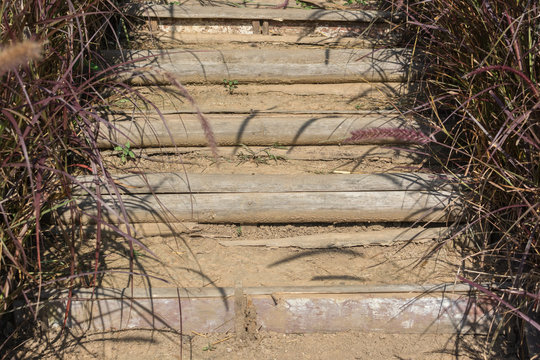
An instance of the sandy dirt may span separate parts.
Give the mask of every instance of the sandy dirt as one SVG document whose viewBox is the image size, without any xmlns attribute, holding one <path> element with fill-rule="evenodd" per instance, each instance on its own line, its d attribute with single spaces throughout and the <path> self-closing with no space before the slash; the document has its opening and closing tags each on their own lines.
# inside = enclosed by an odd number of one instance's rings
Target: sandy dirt
<svg viewBox="0 0 540 360">
<path fill-rule="evenodd" d="M 146 151 L 134 150 L 136 158 L 123 162 L 119 156 L 113 152 L 106 153 L 105 160 L 116 172 L 142 171 L 151 172 L 181 172 L 203 174 L 298 174 L 306 173 L 315 174 L 330 174 L 404 172 L 424 171 L 423 167 L 425 160 L 422 156 L 414 153 L 415 149 L 403 147 L 389 147 L 385 149 L 375 146 L 357 156 L 346 153 L 347 157 L 340 158 L 346 151 L 334 146 L 323 154 L 324 149 L 313 147 L 309 149 L 295 149 L 289 153 L 288 148 L 278 149 L 271 147 L 253 147 L 219 148 L 217 160 L 208 148 L 193 149 L 188 153 L 169 155 L 150 154 Z M 321 155 L 328 157 L 324 160 L 315 160 Z"/>
<path fill-rule="evenodd" d="M 398 97 L 409 87 L 405 84 L 400 85 L 395 83 L 366 85 L 346 84 L 324 84 L 264 85 L 239 83 L 231 94 L 225 85 L 207 84 L 201 85 L 191 84 L 185 85 L 185 89 L 200 109 L 204 112 L 236 111 L 241 112 L 248 112 L 255 109 L 259 111 L 332 111 L 345 110 L 349 111 L 382 109 L 393 110 L 398 106 L 406 104 L 407 99 Z M 156 111 L 152 104 L 161 111 L 193 111 L 193 106 L 179 90 L 171 86 L 134 87 L 143 100 L 134 104 L 119 94 L 110 98 L 114 106 L 127 112 L 139 109 L 151 111 Z"/>
<path fill-rule="evenodd" d="M 367 226 L 337 226 L 333 225 L 323 226 L 264 225 L 259 226 L 219 225 L 200 225 L 198 232 L 174 237 L 152 237 L 142 241 L 156 256 L 155 258 L 136 247 L 134 271 L 148 275 L 135 277 L 134 284 L 138 287 L 183 287 L 234 286 L 238 280 L 245 286 L 296 286 L 382 284 L 431 284 L 455 281 L 455 275 L 461 263 L 462 254 L 450 245 L 444 246 L 425 260 L 420 260 L 437 245 L 435 241 L 419 244 L 403 243 L 392 246 L 376 246 L 328 249 L 313 249 L 224 246 L 219 243 L 237 239 L 278 238 L 312 234 L 366 231 Z M 129 251 L 126 243 L 120 247 L 118 242 L 104 242 L 103 269 L 121 272 L 129 271 Z M 122 288 L 128 285 L 128 275 L 115 272 L 102 277 L 101 286 Z M 93 252 L 89 250 L 87 259 L 93 259 Z M 370 226 L 375 232 L 383 226 Z"/>
<path fill-rule="evenodd" d="M 468 335 L 458 337 L 441 334 L 430 335 L 426 334 L 399 335 L 349 332 L 326 334 L 280 334 L 268 332 L 259 332 L 250 339 L 239 339 L 229 334 L 217 334 L 211 335 L 194 333 L 181 335 L 173 331 L 126 330 L 106 333 L 92 333 L 75 336 L 61 336 L 54 341 L 54 331 L 48 334 L 51 346 L 44 350 L 44 336 L 40 342 L 27 343 L 25 348 L 20 350 L 17 359 L 61 359 L 72 360 L 109 359 L 121 360 L 144 359 L 148 360 L 177 359 L 203 360 L 220 359 L 229 359 L 294 360 L 298 359 L 385 360 L 389 359 L 404 360 L 423 359 L 427 360 L 474 359 L 518 359 L 509 352 L 502 350 L 505 344 L 497 343 L 493 351 L 485 351 L 485 337 Z M 180 341 L 182 337 L 182 350 L 180 350 Z"/>
</svg>

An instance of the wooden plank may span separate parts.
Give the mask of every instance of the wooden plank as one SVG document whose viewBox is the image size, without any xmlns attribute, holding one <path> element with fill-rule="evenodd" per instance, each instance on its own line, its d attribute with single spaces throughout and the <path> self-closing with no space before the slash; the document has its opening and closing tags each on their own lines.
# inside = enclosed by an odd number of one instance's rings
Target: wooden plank
<svg viewBox="0 0 540 360">
<path fill-rule="evenodd" d="M 249 8 L 189 6 L 176 5 L 172 4 L 167 5 L 147 4 L 131 4 L 127 10 L 128 14 L 145 17 L 156 18 L 179 19 L 236 19 L 259 20 L 288 21 L 351 22 L 379 22 L 387 20 L 397 22 L 402 22 L 404 18 L 402 14 L 393 14 L 389 12 L 374 10 L 357 11 L 353 10 L 293 9 L 257 9 Z"/>
<path fill-rule="evenodd" d="M 210 114 L 206 115 L 218 146 L 243 145 L 255 146 L 280 144 L 281 145 L 330 145 L 339 144 L 351 136 L 352 131 L 360 129 L 390 128 L 419 130 L 419 125 L 412 120 L 391 114 L 366 116 L 360 115 L 319 114 L 307 115 L 274 115 L 254 113 L 250 114 Z M 169 114 L 161 118 L 155 115 L 136 116 L 117 115 L 112 117 L 111 128 L 107 129 L 107 133 L 102 133 L 98 140 L 98 146 L 102 148 L 111 147 L 115 144 L 124 144 L 130 141 L 131 147 L 182 146 L 204 146 L 209 143 L 197 114 Z M 408 142 L 398 137 L 387 136 L 379 138 L 368 138 L 354 142 L 356 144 L 402 144 Z M 126 119 L 125 121 L 114 121 L 114 119 Z"/>
<path fill-rule="evenodd" d="M 267 292 L 271 289 L 260 288 L 258 292 L 267 294 L 250 294 L 249 287 L 235 296 L 234 289 L 208 289 L 219 295 L 211 297 L 199 297 L 196 291 L 187 293 L 184 289 L 168 289 L 171 297 L 162 297 L 157 290 L 146 298 L 130 298 L 128 289 L 120 297 L 104 299 L 96 295 L 89 299 L 74 298 L 72 302 L 67 327 L 104 331 L 134 328 L 178 329 L 182 323 L 183 332 L 234 332 L 235 317 L 243 316 L 235 305 L 236 297 L 244 296 L 255 316 L 256 328 L 284 333 L 332 332 L 353 330 L 386 333 L 453 333 L 474 329 L 476 333 L 487 333 L 493 304 L 483 298 L 477 299 L 450 293 L 418 293 L 389 292 L 381 293 L 359 292 L 343 287 L 340 292 L 325 291 L 321 292 Z M 46 317 L 49 325 L 62 324 L 67 300 L 48 300 Z"/>
<path fill-rule="evenodd" d="M 444 222 L 453 220 L 459 212 L 458 196 L 447 192 L 385 191 L 381 192 L 322 192 L 268 193 L 187 194 L 123 195 L 122 200 L 130 222 L 149 222 L 192 221 L 208 223 L 259 223 L 360 222 Z M 96 204 L 92 197 L 81 196 L 77 204 L 83 213 L 82 222 L 89 222 L 93 219 L 89 215 L 96 216 Z M 104 219 L 115 224 L 121 221 L 118 216 L 119 203 L 114 198 L 104 197 L 106 206 L 103 210 Z"/>
<path fill-rule="evenodd" d="M 440 175 L 416 173 L 351 174 L 332 174 L 328 175 L 306 174 L 287 175 L 257 174 L 191 174 L 175 172 L 166 172 L 162 173 L 154 173 L 117 175 L 113 177 L 120 193 L 137 194 L 146 194 L 150 193 L 161 194 L 218 193 L 268 193 L 299 192 L 358 192 L 381 191 L 456 191 L 456 187 L 451 184 L 449 180 Z M 77 181 L 92 189 L 94 181 L 93 176 L 79 176 Z M 106 183 L 104 179 L 99 179 L 101 183 Z M 115 194 L 111 189 L 110 193 Z"/>
<path fill-rule="evenodd" d="M 276 248 L 283 247 L 295 247 L 305 249 L 340 248 L 377 245 L 384 246 L 392 245 L 398 242 L 411 242 L 416 243 L 442 239 L 448 232 L 448 228 L 417 228 L 413 229 L 384 229 L 380 231 L 370 231 L 359 233 L 333 233 L 319 234 L 273 239 L 251 239 L 220 241 L 220 244 L 227 247 L 236 246 L 259 246 Z"/>
<path fill-rule="evenodd" d="M 306 82 L 312 83 L 369 82 L 400 82 L 408 80 L 411 60 L 409 50 L 397 49 L 364 50 L 360 49 L 257 49 L 229 50 L 207 49 L 193 50 L 172 49 L 163 50 L 104 51 L 104 56 L 112 63 L 132 62 L 123 66 L 124 73 L 121 77 L 136 84 L 169 83 L 168 78 L 162 73 L 168 73 L 185 83 L 223 83 L 223 79 L 232 79 L 243 82 L 276 83 Z"/>
<path fill-rule="evenodd" d="M 283 0 L 252 0 L 248 1 L 242 0 L 213 0 L 205 6 L 248 8 L 274 8 L 274 9 L 283 4 Z M 378 9 L 381 5 L 381 0 L 365 0 L 364 3 L 370 9 Z M 300 9 L 305 9 L 305 4 L 290 1 L 285 9 L 297 8 Z M 186 0 L 181 2 L 183 6 L 201 6 L 201 2 L 198 0 Z M 323 8 L 327 8 L 335 5 L 332 1 L 326 0 L 317 0 L 317 3 L 323 5 Z"/>
</svg>

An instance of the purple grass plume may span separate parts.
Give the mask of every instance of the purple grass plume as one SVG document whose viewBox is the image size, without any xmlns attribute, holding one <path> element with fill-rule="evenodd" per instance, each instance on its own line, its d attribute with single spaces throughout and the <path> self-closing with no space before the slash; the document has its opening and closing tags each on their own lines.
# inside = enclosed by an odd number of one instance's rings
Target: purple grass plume
<svg viewBox="0 0 540 360">
<path fill-rule="evenodd" d="M 417 144 L 426 144 L 431 141 L 429 137 L 420 131 L 414 129 L 392 128 L 371 128 L 367 129 L 359 129 L 351 132 L 351 137 L 345 140 L 346 143 L 363 142 L 370 140 L 374 140 L 391 139 L 398 142 Z"/>
</svg>

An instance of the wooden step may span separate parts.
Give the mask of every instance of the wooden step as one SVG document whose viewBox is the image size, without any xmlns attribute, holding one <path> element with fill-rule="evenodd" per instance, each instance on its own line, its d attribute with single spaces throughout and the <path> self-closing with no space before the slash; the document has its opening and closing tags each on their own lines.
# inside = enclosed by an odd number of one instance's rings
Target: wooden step
<svg viewBox="0 0 540 360">
<path fill-rule="evenodd" d="M 295 175 L 217 174 L 212 175 L 163 172 L 159 173 L 114 175 L 113 180 L 119 192 L 127 194 L 188 194 L 211 193 L 261 193 L 302 192 L 364 192 L 387 191 L 419 191 L 430 192 L 441 191 L 456 192 L 458 188 L 443 177 L 433 174 L 410 173 L 366 174 L 348 174 L 316 175 L 309 174 Z M 76 177 L 77 182 L 93 190 L 94 178 L 90 176 Z M 98 179 L 100 183 L 107 187 L 106 179 Z M 110 188 L 109 193 L 115 193 Z"/>
<path fill-rule="evenodd" d="M 360 192 L 260 193 L 213 194 L 198 194 L 188 195 L 180 194 L 142 195 L 123 195 L 122 200 L 130 222 L 140 222 L 195 221 L 206 223 L 308 223 L 319 222 L 328 223 L 383 222 L 450 222 L 458 217 L 458 196 L 445 192 L 433 194 L 418 192 L 396 191 L 392 192 Z M 116 199 L 105 196 L 103 213 L 106 220 L 112 223 L 121 222 L 120 205 Z M 96 204 L 93 198 L 81 199 L 78 205 L 83 213 L 82 221 L 91 223 L 96 215 Z"/>
<path fill-rule="evenodd" d="M 200 6 L 223 7 L 246 8 L 269 9 L 274 9 L 284 4 L 283 0 L 213 0 L 185 0 L 180 2 L 182 6 Z M 315 5 L 315 3 L 303 3 L 290 0 L 285 9 L 300 9 L 309 10 L 309 7 L 316 8 L 336 9 L 336 5 L 340 7 L 340 4 L 336 4 L 326 0 L 318 1 L 320 6 Z M 389 7 L 387 1 L 375 0 L 365 0 L 362 4 L 358 4 L 361 9 L 367 10 L 388 9 Z M 345 10 L 358 10 L 356 6 L 350 6 Z"/>
<path fill-rule="evenodd" d="M 70 305 L 67 327 L 105 331 L 134 328 L 171 329 L 180 329 L 184 332 L 213 333 L 235 332 L 239 335 L 247 331 L 267 330 L 282 333 L 303 333 L 353 331 L 388 333 L 452 333 L 472 331 L 479 334 L 487 333 L 491 318 L 490 313 L 494 305 L 484 298 L 471 296 L 470 287 L 459 285 L 383 285 L 375 286 L 357 285 L 359 286 L 291 287 L 183 288 L 121 289 L 81 289 L 74 292 Z M 48 312 L 44 315 L 50 325 L 62 324 L 67 302 L 67 293 L 61 293 L 48 299 Z"/>
<path fill-rule="evenodd" d="M 403 22 L 403 14 L 372 10 L 363 11 L 345 10 L 267 9 L 201 6 L 167 5 L 147 5 L 133 4 L 127 12 L 148 20 L 148 26 L 151 31 L 157 31 L 173 39 L 190 42 L 190 35 L 209 35 L 209 40 L 216 42 L 218 38 L 211 39 L 215 35 L 226 35 L 234 38 L 221 37 L 222 43 L 228 43 L 235 39 L 245 38 L 255 43 L 262 41 L 257 36 L 275 37 L 274 42 L 280 38 L 294 36 L 298 39 L 316 37 L 322 37 L 336 41 L 342 38 L 357 38 L 373 46 L 378 43 L 387 45 L 399 43 L 403 33 L 397 24 Z"/>
<path fill-rule="evenodd" d="M 219 19 L 230 20 L 237 19 L 285 21 L 315 21 L 338 22 L 380 22 L 389 21 L 402 22 L 404 19 L 404 14 L 394 14 L 386 11 L 368 10 L 334 10 L 312 9 L 268 9 L 246 8 L 203 6 L 190 6 L 171 4 L 166 5 L 152 4 L 131 4 L 126 10 L 128 14 L 142 17 L 176 19 Z"/>
<path fill-rule="evenodd" d="M 105 51 L 104 55 L 110 63 L 115 64 L 127 62 L 123 67 L 125 71 L 122 78 L 135 84 L 148 85 L 159 83 L 168 83 L 172 81 L 164 74 L 168 73 L 182 83 L 223 83 L 225 79 L 243 82 L 272 83 L 332 83 L 355 82 L 403 82 L 414 76 L 410 50 L 403 49 L 364 50 L 360 49 L 243 49 L 242 51 L 222 49 L 172 49 L 170 50 L 143 50 Z"/>
<path fill-rule="evenodd" d="M 179 192 L 158 194 L 131 194 L 122 196 L 123 206 L 131 222 L 150 222 L 191 221 L 217 223 L 271 223 L 346 222 L 417 222 L 444 222 L 453 220 L 459 213 L 459 196 L 455 191 L 435 190 L 427 183 L 413 185 L 421 187 L 417 190 L 409 190 L 410 180 L 393 185 L 391 178 L 399 179 L 399 175 L 389 176 L 389 181 L 372 181 L 378 177 L 357 175 L 358 184 L 343 182 L 343 178 L 324 175 L 312 177 L 304 177 L 305 183 L 299 183 L 300 177 L 288 177 L 260 178 L 261 187 L 254 189 L 250 184 L 250 176 L 240 175 L 218 177 L 213 183 L 214 188 L 206 187 L 206 192 L 188 194 Z M 113 223 L 121 222 L 119 215 L 120 204 L 114 196 L 105 195 L 103 212 L 106 219 Z M 96 204 L 93 198 L 82 196 L 77 204 L 83 213 L 83 222 L 91 222 L 96 213 Z M 184 179 L 178 177 L 171 181 L 178 182 L 177 190 L 189 190 Z M 363 191 L 363 182 L 372 182 L 373 190 Z M 283 190 L 275 186 L 275 181 L 282 185 L 287 181 L 295 185 L 283 185 Z M 222 191 L 221 185 L 229 182 L 229 188 L 227 192 Z M 158 176 L 154 178 L 160 181 L 164 179 Z M 387 191 L 390 186 L 393 191 Z"/>
<path fill-rule="evenodd" d="M 331 145 L 340 144 L 350 137 L 352 131 L 362 129 L 408 129 L 421 134 L 419 127 L 412 119 L 407 119 L 394 112 L 374 112 L 345 115 L 341 114 L 260 114 L 255 112 L 248 114 L 211 114 L 205 115 L 215 137 L 216 144 L 220 146 L 238 145 L 242 144 L 255 146 L 280 144 L 281 145 Z M 205 146 L 209 143 L 197 114 L 168 114 L 161 117 L 156 115 L 117 115 L 112 118 L 112 128 L 98 140 L 98 147 L 105 148 L 129 142 L 133 147 Z M 400 144 L 410 142 L 407 138 L 390 135 L 355 141 L 355 144 Z"/>
</svg>

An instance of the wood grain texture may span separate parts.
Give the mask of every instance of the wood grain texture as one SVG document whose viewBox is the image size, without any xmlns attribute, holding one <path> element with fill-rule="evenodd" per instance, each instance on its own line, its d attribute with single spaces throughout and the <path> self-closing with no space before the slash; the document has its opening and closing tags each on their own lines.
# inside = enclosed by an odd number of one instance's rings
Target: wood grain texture
<svg viewBox="0 0 540 360">
<path fill-rule="evenodd" d="M 116 175 L 112 178 L 121 193 L 136 194 L 147 194 L 151 193 L 160 194 L 219 193 L 272 193 L 295 192 L 362 192 L 385 191 L 457 191 L 457 187 L 441 176 L 432 174 L 414 173 L 351 174 L 331 174 L 327 175 L 305 174 L 290 175 L 278 174 L 214 174 L 210 175 L 200 174 L 190 174 L 175 172 L 137 174 L 129 175 Z M 91 187 L 94 180 L 91 176 L 77 177 L 77 181 Z"/>
<path fill-rule="evenodd" d="M 359 22 L 377 22 L 388 20 L 399 22 L 403 21 L 403 14 L 393 14 L 389 12 L 373 10 L 364 11 L 344 10 L 302 9 L 257 9 L 250 8 L 189 6 L 174 5 L 172 4 L 167 5 L 147 4 L 132 4 L 127 11 L 130 14 L 144 17 L 157 18 L 180 19 L 237 19 L 260 20 L 289 21 Z"/>
<path fill-rule="evenodd" d="M 339 144 L 351 136 L 351 131 L 362 129 L 390 128 L 419 130 L 419 125 L 413 120 L 391 114 L 354 115 L 332 114 L 279 114 L 206 114 L 218 146 L 243 145 L 330 145 Z M 111 126 L 98 140 L 98 147 L 111 147 L 113 143 L 125 144 L 128 140 L 133 147 L 179 146 L 206 146 L 208 142 L 199 118 L 193 114 L 168 114 L 161 117 L 155 115 L 113 116 Z M 354 142 L 360 144 L 387 144 L 406 143 L 406 140 L 390 136 L 361 140 Z"/>
<path fill-rule="evenodd" d="M 195 221 L 205 223 L 284 223 L 335 222 L 339 223 L 352 222 L 443 222 L 450 221 L 456 217 L 459 211 L 458 196 L 447 192 L 392 191 L 388 192 L 306 192 L 284 193 L 231 193 L 209 194 L 162 194 L 122 195 L 122 202 L 131 222 Z M 103 216 L 105 220 L 114 223 L 120 222 L 119 211 L 120 207 L 116 200 L 106 195 Z M 97 212 L 95 201 L 90 197 L 80 197 L 77 205 L 83 211 L 82 222 L 90 222 Z"/>
<path fill-rule="evenodd" d="M 236 80 L 240 82 L 275 83 L 296 83 L 385 82 L 400 82 L 408 80 L 411 67 L 411 51 L 403 49 L 382 49 L 378 50 L 362 49 L 243 49 L 242 51 L 221 49 L 173 49 L 169 50 L 156 50 L 106 51 L 102 53 L 112 64 L 130 62 L 122 67 L 126 72 L 123 78 L 137 84 L 169 83 L 164 73 L 170 74 L 182 83 L 223 83 L 223 79 Z"/>
</svg>

